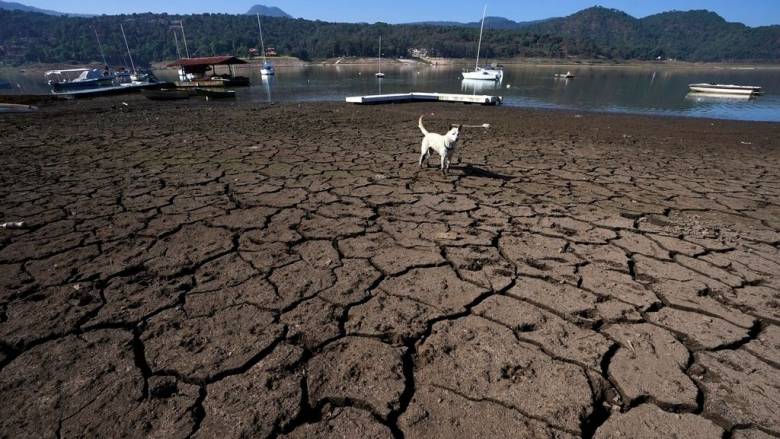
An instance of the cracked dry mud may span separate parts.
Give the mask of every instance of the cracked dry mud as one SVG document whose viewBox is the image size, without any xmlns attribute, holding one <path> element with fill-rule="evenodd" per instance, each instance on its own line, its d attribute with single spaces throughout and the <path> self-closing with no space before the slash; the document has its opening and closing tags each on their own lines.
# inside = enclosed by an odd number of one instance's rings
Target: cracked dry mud
<svg viewBox="0 0 780 439">
<path fill-rule="evenodd" d="M 419 104 L 367 107 L 325 104 L 259 106 L 160 105 L 133 98 L 121 112 L 110 99 L 61 104 L 32 115 L 0 117 L 2 168 L 0 221 L 25 221 L 26 228 L 0 231 L 0 437 L 437 437 L 642 438 L 696 437 L 771 438 L 780 434 L 780 125 Z M 450 122 L 493 125 L 490 130 L 464 129 L 459 160 L 447 176 L 415 165 L 420 139 L 416 117 L 429 112 L 427 128 L 439 132 Z"/>
</svg>

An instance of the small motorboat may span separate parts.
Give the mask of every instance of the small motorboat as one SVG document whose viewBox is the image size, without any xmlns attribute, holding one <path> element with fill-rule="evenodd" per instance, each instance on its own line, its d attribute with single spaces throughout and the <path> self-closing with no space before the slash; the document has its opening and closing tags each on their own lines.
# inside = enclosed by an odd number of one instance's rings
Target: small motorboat
<svg viewBox="0 0 780 439">
<path fill-rule="evenodd" d="M 567 79 L 571 79 L 575 78 L 575 75 L 569 71 L 565 72 L 567 73 L 558 73 L 554 74 L 554 77 L 557 78 Z"/>
<path fill-rule="evenodd" d="M 195 93 L 200 96 L 204 96 L 208 99 L 216 99 L 235 98 L 237 93 L 233 90 L 225 90 L 202 88 L 195 88 Z"/>
<path fill-rule="evenodd" d="M 148 99 L 153 100 L 178 100 L 189 99 L 191 95 L 190 90 L 170 89 L 145 89 L 141 91 L 144 96 Z"/>
<path fill-rule="evenodd" d="M 745 95 L 749 96 L 752 95 L 759 95 L 763 93 L 761 86 L 748 86 L 725 84 L 696 83 L 698 84 L 690 84 L 689 88 L 691 92 L 701 93 L 718 94 Z"/>
</svg>

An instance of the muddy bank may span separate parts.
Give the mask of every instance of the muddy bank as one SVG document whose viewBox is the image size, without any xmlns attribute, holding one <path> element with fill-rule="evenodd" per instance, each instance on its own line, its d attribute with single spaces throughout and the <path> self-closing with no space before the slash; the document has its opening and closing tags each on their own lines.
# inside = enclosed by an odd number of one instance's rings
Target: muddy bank
<svg viewBox="0 0 780 439">
<path fill-rule="evenodd" d="M 0 222 L 25 221 L 25 229 L 0 229 L 0 398 L 0 431 L 9 436 L 319 437 L 327 434 L 360 437 L 672 437 L 762 437 L 779 434 L 780 383 L 780 124 L 660 118 L 434 104 L 359 107 L 342 104 L 292 104 L 250 107 L 231 103 L 155 103 L 129 95 L 126 106 L 104 98 L 51 105 L 32 115 L 0 116 L 0 151 L 4 157 L 0 179 Z M 492 124 L 490 130 L 466 129 L 450 176 L 416 164 L 421 136 L 415 122 L 425 112 L 427 129 L 442 132 L 449 123 Z"/>
</svg>

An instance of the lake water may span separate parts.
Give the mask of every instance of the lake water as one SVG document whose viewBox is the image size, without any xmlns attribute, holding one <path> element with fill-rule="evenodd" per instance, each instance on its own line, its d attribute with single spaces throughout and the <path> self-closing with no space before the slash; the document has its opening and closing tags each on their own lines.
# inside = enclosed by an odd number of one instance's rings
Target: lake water
<svg viewBox="0 0 780 439">
<path fill-rule="evenodd" d="M 780 68 L 742 68 L 736 67 L 675 68 L 647 66 L 594 67 L 580 66 L 555 67 L 519 65 L 507 66 L 502 83 L 479 81 L 463 81 L 459 78 L 461 67 L 443 66 L 384 64 L 383 69 L 387 76 L 383 79 L 374 78 L 375 65 L 334 65 L 298 67 L 278 67 L 276 76 L 269 79 L 260 77 L 257 66 L 237 68 L 237 74 L 250 76 L 253 85 L 248 88 L 237 88 L 239 100 L 252 102 L 319 101 L 342 101 L 347 96 L 385 93 L 438 92 L 502 95 L 506 106 L 667 115 L 765 121 L 780 121 Z M 752 99 L 705 97 L 689 94 L 687 84 L 697 82 L 726 83 L 763 86 L 765 94 Z M 21 85 L 27 93 L 49 91 L 41 76 L 25 74 L 2 78 Z M 575 80 L 554 79 L 553 74 L 568 70 L 575 74 Z M 155 72 L 162 80 L 175 80 L 175 70 Z"/>
</svg>

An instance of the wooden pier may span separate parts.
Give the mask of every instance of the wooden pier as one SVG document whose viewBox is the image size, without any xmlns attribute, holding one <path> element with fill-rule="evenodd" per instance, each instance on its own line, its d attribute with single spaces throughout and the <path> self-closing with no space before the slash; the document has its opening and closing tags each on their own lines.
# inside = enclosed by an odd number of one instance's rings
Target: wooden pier
<svg viewBox="0 0 780 439">
<path fill-rule="evenodd" d="M 502 102 L 502 97 L 498 96 L 458 94 L 440 93 L 426 93 L 412 92 L 414 93 L 389 94 L 347 97 L 345 102 L 357 104 L 380 104 L 410 102 L 448 102 L 487 105 L 500 105 Z"/>
</svg>

